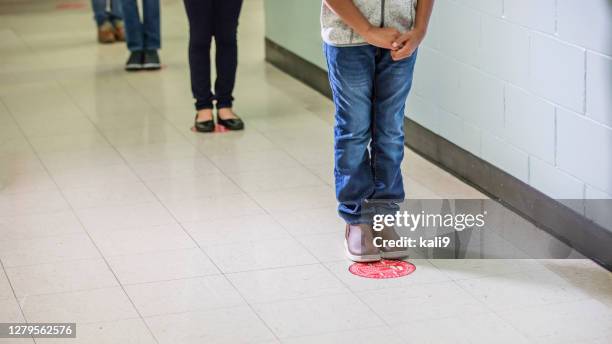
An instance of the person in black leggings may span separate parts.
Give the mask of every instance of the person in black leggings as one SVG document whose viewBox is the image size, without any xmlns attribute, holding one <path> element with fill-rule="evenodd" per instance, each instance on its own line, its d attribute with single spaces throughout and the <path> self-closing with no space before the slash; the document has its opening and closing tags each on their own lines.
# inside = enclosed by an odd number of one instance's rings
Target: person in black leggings
<svg viewBox="0 0 612 344">
<path fill-rule="evenodd" d="M 189 56 L 192 89 L 193 95 L 196 100 L 195 106 L 197 111 L 195 122 L 195 129 L 200 132 L 214 132 L 215 126 L 213 115 L 213 101 L 216 101 L 217 117 L 217 123 L 231 130 L 240 130 L 244 129 L 244 122 L 232 111 L 233 96 L 238 60 L 237 35 L 238 22 L 243 0 L 184 0 L 190 27 Z M 214 37 L 216 46 L 216 64 L 217 78 L 214 85 L 214 93 L 211 89 L 211 71 L 210 50 L 212 37 Z"/>
</svg>

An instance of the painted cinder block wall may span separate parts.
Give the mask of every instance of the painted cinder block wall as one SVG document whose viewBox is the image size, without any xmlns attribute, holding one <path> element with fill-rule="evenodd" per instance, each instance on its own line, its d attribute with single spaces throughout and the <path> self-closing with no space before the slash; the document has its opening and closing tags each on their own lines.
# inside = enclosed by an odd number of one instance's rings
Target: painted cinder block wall
<svg viewBox="0 0 612 344">
<path fill-rule="evenodd" d="M 326 69 L 326 64 L 322 52 L 322 43 L 320 33 L 320 12 L 321 0 L 265 0 L 264 4 L 265 10 L 265 27 L 266 37 L 310 62 L 315 64 L 320 67 Z"/>
<path fill-rule="evenodd" d="M 430 32 L 419 53 L 413 91 L 407 105 L 407 115 L 422 125 L 552 197 L 558 199 L 612 198 L 612 0 L 436 0 Z M 266 31 L 267 37 L 308 60 L 324 68 L 318 29 L 319 0 L 266 0 Z M 580 204 L 576 210 L 584 212 Z"/>
<path fill-rule="evenodd" d="M 612 0 L 437 0 L 430 33 L 420 50 L 413 92 L 408 102 L 408 116 L 438 134 L 556 199 L 612 198 Z M 576 210 L 590 212 L 573 203 Z"/>
</svg>

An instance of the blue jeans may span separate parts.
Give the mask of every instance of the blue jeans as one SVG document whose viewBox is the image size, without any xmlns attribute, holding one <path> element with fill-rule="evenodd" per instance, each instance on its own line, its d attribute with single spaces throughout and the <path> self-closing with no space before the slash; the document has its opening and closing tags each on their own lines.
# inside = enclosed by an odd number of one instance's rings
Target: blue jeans
<svg viewBox="0 0 612 344">
<path fill-rule="evenodd" d="M 160 25 L 160 0 L 143 0 L 143 18 L 141 22 L 138 9 L 137 0 L 122 0 L 127 44 L 129 51 L 156 50 L 161 48 Z"/>
<path fill-rule="evenodd" d="M 336 47 L 325 44 L 324 49 L 327 61 L 329 76 L 335 107 L 335 164 L 334 173 L 339 215 L 349 224 L 370 223 L 370 214 L 365 214 L 363 204 L 369 200 L 387 200 L 391 203 L 404 199 L 405 195 L 400 165 L 404 156 L 404 131 L 403 127 L 405 104 L 411 87 L 416 57 L 416 52 L 409 58 L 397 62 L 392 60 L 389 51 L 369 45 L 350 47 Z"/>
<path fill-rule="evenodd" d="M 123 15 L 122 12 L 121 2 L 118 0 L 92 0 L 92 7 L 94 14 L 94 18 L 98 26 L 100 26 L 107 21 L 112 22 L 118 20 L 122 20 Z M 106 6 L 110 3 L 108 7 Z"/>
</svg>

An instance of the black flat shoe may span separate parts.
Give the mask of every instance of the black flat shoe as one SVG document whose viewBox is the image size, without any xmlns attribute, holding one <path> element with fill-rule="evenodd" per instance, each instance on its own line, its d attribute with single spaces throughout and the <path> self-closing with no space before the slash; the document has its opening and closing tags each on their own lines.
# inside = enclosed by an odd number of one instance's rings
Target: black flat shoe
<svg viewBox="0 0 612 344">
<path fill-rule="evenodd" d="M 217 114 L 217 123 L 223 126 L 229 130 L 243 130 L 244 128 L 244 122 L 239 118 L 224 119 L 220 118 Z"/>
<path fill-rule="evenodd" d="M 196 115 L 195 119 L 194 128 L 195 128 L 197 132 L 208 133 L 213 132 L 215 129 L 215 124 L 214 120 L 201 121 L 197 121 L 198 116 Z"/>
</svg>

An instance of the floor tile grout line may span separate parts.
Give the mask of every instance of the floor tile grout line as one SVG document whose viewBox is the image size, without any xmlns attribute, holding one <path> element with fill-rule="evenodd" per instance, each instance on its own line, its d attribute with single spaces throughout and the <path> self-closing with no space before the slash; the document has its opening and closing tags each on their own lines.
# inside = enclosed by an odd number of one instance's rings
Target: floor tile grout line
<svg viewBox="0 0 612 344">
<path fill-rule="evenodd" d="M 384 325 L 389 326 L 379 315 L 371 309 L 371 307 L 361 300 L 344 282 L 328 269 L 326 265 L 315 255 L 299 240 L 291 232 L 287 230 L 285 226 L 278 222 L 278 220 L 251 195 L 244 190 L 240 185 L 236 185 L 246 193 L 247 197 L 257 204 L 275 222 L 283 228 L 288 234 L 295 241 L 323 266 L 334 278 L 347 288 L 348 292 L 355 297 L 381 320 Z M 304 164 L 283 148 L 280 149 L 290 156 L 301 166 L 307 170 L 310 171 Z M 316 174 L 311 172 L 314 175 L 325 185 L 330 185 Z M 255 131 L 270 140 L 270 138 L 260 131 L 255 128 Z M 260 319 L 265 323 L 265 322 L 254 309 L 253 309 Z M 273 140 L 271 142 L 278 148 L 278 146 Z M 275 337 L 280 340 L 274 332 Z M 212 160 L 211 162 L 218 167 Z M 238 289 L 238 293 L 242 294 Z M 266 323 L 268 327 L 270 326 Z M 221 170 L 224 174 L 223 170 Z"/>
<path fill-rule="evenodd" d="M 298 242 L 300 241 L 296 239 Z M 290 232 L 290 234 L 291 234 L 291 233 Z M 315 255 L 315 257 L 316 257 L 316 256 Z M 324 264 L 323 263 L 323 265 L 324 265 Z"/>
<path fill-rule="evenodd" d="M 322 265 L 324 266 L 318 258 L 314 255 L 312 253 L 309 249 L 305 247 L 301 241 L 297 240 L 295 236 L 287 230 L 285 226 L 284 226 L 276 220 L 276 218 L 256 200 L 254 198 L 251 194 L 247 193 L 245 190 L 226 174 L 223 170 L 219 169 L 224 175 L 228 178 L 241 190 L 245 193 L 247 197 L 253 201 L 256 204 L 275 222 L 294 240 L 314 258 Z M 271 326 L 266 322 L 254 308 L 246 299 L 242 294 L 227 277 L 225 277 L 234 288 L 241 296 L 249 306 L 251 309 L 257 316 L 266 326 L 274 335 L 279 341 L 280 339 L 272 329 Z M 298 162 L 301 166 L 305 168 L 309 171 L 301 162 L 297 160 L 292 155 L 292 158 Z M 313 173 L 314 175 L 324 183 L 324 185 L 328 185 L 320 177 Z M 211 160 L 211 162 L 215 167 L 220 168 L 215 162 Z M 340 279 L 332 273 L 332 275 L 336 280 Z M 265 137 L 261 132 L 256 129 L 254 130 Z M 352 290 L 348 289 L 351 294 L 352 294 Z M 277 143 L 272 142 L 276 146 Z M 280 149 L 287 153 L 284 149 Z M 340 283 L 344 283 L 341 280 Z M 196 240 L 192 238 L 194 241 Z M 218 270 L 222 271 L 221 269 Z M 365 305 L 368 307 L 370 306 Z M 198 150 L 200 153 L 199 149 Z M 182 223 L 181 226 L 182 228 Z M 198 245 L 199 247 L 199 242 Z"/>
<path fill-rule="evenodd" d="M 309 264 L 302 264 L 296 265 L 266 268 L 251 270 L 242 270 L 238 271 L 226 272 L 220 271 L 216 273 L 211 273 L 195 276 L 174 278 L 170 279 L 166 279 L 143 282 L 124 283 L 125 286 L 142 285 L 156 283 L 177 281 L 193 279 L 200 279 L 213 276 L 224 276 L 241 274 L 250 273 L 261 271 L 270 271 L 283 269 L 287 268 L 302 267 L 318 265 L 320 263 L 313 263 Z"/>
<path fill-rule="evenodd" d="M 20 123 L 17 121 L 15 119 L 12 112 L 0 98 L 0 102 L 7 112 L 20 132 L 24 139 L 28 144 L 32 150 L 33 153 L 47 174 L 55 184 L 58 189 L 57 191 L 61 193 L 57 184 L 53 178 L 50 174 L 46 166 L 43 162 L 38 153 L 34 148 L 29 138 L 25 133 Z M 23 318 L 26 323 L 30 323 L 29 322 L 23 310 L 20 299 L 17 296 L 12 283 L 1 259 L 0 260 L 0 265 L 1 265 L 8 282 L 10 286 Z M 32 337 L 33 342 L 36 343 L 36 338 Z M 64 197 L 62 193 L 62 197 L 66 203 L 67 202 Z M 76 214 L 72 211 L 73 214 L 76 218 Z M 22 298 L 23 299 L 27 298 L 27 295 Z"/>
<path fill-rule="evenodd" d="M 327 265 L 319 260 L 319 258 L 313 255 L 329 273 L 330 273 L 338 280 L 357 298 L 373 313 L 387 326 L 391 326 L 376 312 L 355 293 L 345 282 L 340 279 L 329 269 Z M 308 166 L 303 163 L 294 155 L 290 152 L 285 149 L 281 147 L 281 149 L 299 163 L 301 166 L 309 171 L 311 171 Z M 322 177 L 317 174 L 313 173 L 314 175 L 326 185 L 330 185 Z M 292 233 L 288 233 L 297 241 L 312 255 L 312 252 L 305 247 L 303 245 Z M 260 131 L 256 129 L 259 133 L 271 141 L 270 136 L 265 132 Z M 440 197 L 443 197 L 437 193 L 429 190 L 434 194 Z"/>
<path fill-rule="evenodd" d="M 136 87 L 131 83 L 129 79 L 122 75 L 123 80 L 125 80 L 128 86 L 138 94 L 142 100 L 143 100 L 153 108 L 160 116 L 166 122 L 182 137 L 193 147 L 195 148 L 197 152 L 212 163 L 212 161 L 200 151 L 186 135 L 183 130 L 179 129 L 176 124 L 166 117 L 163 111 L 156 106 L 156 105 L 151 103 L 147 97 Z M 216 165 L 214 166 L 218 169 Z"/>
<path fill-rule="evenodd" d="M 45 262 L 41 263 L 37 263 L 22 265 L 18 265 L 8 266 L 7 269 L 14 269 L 29 268 L 42 266 L 49 265 L 53 265 L 75 263 L 77 262 L 94 261 L 102 259 L 100 257 L 96 257 L 94 258 L 79 258 L 60 261 Z M 49 238 L 50 237 L 45 237 L 45 239 Z M 84 233 L 78 233 L 81 234 L 86 234 Z"/>
<path fill-rule="evenodd" d="M 310 172 L 314 175 L 326 185 L 333 187 L 333 183 L 330 183 L 317 174 L 312 171 L 307 164 L 304 163 L 288 150 L 281 147 L 280 149 L 290 156 L 296 161 L 304 168 Z M 271 138 L 267 132 L 255 129 L 260 134 L 265 137 L 269 140 L 274 143 Z M 424 186 L 428 191 L 440 198 L 445 198 L 444 196 Z M 309 116 L 313 116 L 317 119 L 319 117 L 314 114 L 309 114 Z M 333 129 L 333 125 L 330 125 L 330 129 Z M 406 147 L 404 149 L 411 149 Z M 415 182 L 421 183 L 415 180 Z M 460 183 L 464 184 L 463 182 Z"/>
<path fill-rule="evenodd" d="M 7 272 L 4 263 L 0 257 L 0 265 L 10 287 L 16 302 L 19 308 L 20 313 L 27 325 L 29 323 L 28 319 L 25 314 L 20 300 L 17 296 L 16 292 L 15 292 L 13 284 Z M 5 109 L 12 120 L 30 147 L 32 149 L 33 149 L 30 142 L 28 138 L 25 134 L 21 126 L 15 119 L 13 115 L 11 110 L 7 107 L 3 100 L 0 97 L 0 105 L 5 108 Z M 37 154 L 34 150 L 33 152 L 39 161 L 48 175 L 48 172 Z M 36 338 L 32 337 L 33 342 L 36 343 Z"/>
<path fill-rule="evenodd" d="M 472 298 L 476 300 L 479 304 L 483 305 L 487 313 L 478 314 L 478 315 L 487 314 L 494 315 L 504 321 L 507 325 L 511 325 L 500 317 L 480 300 L 479 300 L 474 296 L 470 293 L 467 294 Z M 395 332 L 394 327 L 402 324 L 389 323 L 381 317 L 385 325 Z M 432 320 L 447 319 L 456 318 L 456 316 L 446 316 L 442 317 L 436 317 L 428 320 Z M 366 292 L 375 292 L 379 290 L 387 290 L 385 289 L 380 289 L 376 290 L 363 291 Z M 450 283 L 456 284 L 455 281 L 450 280 L 445 282 L 446 283 L 452 282 Z M 390 289 L 402 290 L 404 289 L 398 288 L 387 288 Z M 357 292 L 357 297 L 365 303 L 361 298 Z M 376 314 L 378 315 L 378 312 L 371 310 Z M 437 283 L 439 282 L 431 282 L 431 284 Z M 403 339 L 402 335 L 399 337 Z M 521 335 L 523 333 L 518 333 Z"/>
<path fill-rule="evenodd" d="M 279 339 L 269 326 L 259 315 L 253 308 L 225 275 L 223 271 L 211 257 L 207 253 L 183 225 L 159 198 L 133 169 L 133 168 L 125 158 L 124 156 L 119 153 L 114 145 L 109 142 L 113 148 L 121 157 L 124 160 L 128 167 L 137 177 L 154 196 L 161 205 L 176 222 L 184 232 L 196 245 L 200 250 L 210 261 L 221 274 L 226 281 L 233 287 L 235 292 L 238 293 L 251 310 L 274 336 L 278 341 Z M 104 133 L 100 131 L 100 133 L 108 142 L 108 139 Z M 143 317 L 143 320 L 151 332 L 148 324 Z M 218 166 L 211 161 L 214 166 L 218 168 Z M 177 130 L 175 126 L 169 121 L 172 126 Z M 204 155 L 199 150 L 198 151 L 199 154 Z M 154 335 L 154 339 L 158 340 Z M 190 142 L 188 143 L 192 145 L 194 145 Z M 232 180 L 231 182 L 235 184 Z M 126 295 L 130 296 L 126 293 Z"/>
<path fill-rule="evenodd" d="M 144 181 L 140 175 L 136 173 L 131 165 L 117 149 L 108 139 L 103 131 L 99 132 L 110 145 L 119 155 L 128 167 L 153 195 L 157 200 L 157 201 L 175 221 L 183 231 L 196 245 L 221 274 L 226 281 L 233 287 L 235 292 L 241 297 L 251 310 L 273 335 L 278 341 L 279 339 L 274 332 L 246 300 L 242 294 L 235 287 L 225 275 L 223 271 L 200 245 L 191 234 L 167 207 L 166 204 L 159 199 L 158 195 L 154 193 Z M 149 325 L 138 310 L 138 313 L 154 338 L 158 341 L 157 337 L 153 333 L 149 326 Z M 169 122 L 171 126 L 178 130 L 175 125 L 164 116 L 162 116 L 164 120 Z M 135 309 L 137 309 L 129 295 L 124 289 L 124 292 L 133 304 Z M 208 159 L 200 151 L 196 149 L 198 153 Z M 218 167 L 215 163 L 211 161 L 212 165 L 218 168 Z M 187 140 L 190 145 L 194 146 L 191 141 Z M 130 87 L 135 88 L 129 82 Z M 119 284 L 124 288 L 119 280 L 118 279 Z M 147 103 L 151 104 L 145 99 Z"/>
<path fill-rule="evenodd" d="M 32 294 L 23 295 L 22 298 L 26 298 L 33 297 L 43 296 L 62 295 L 74 293 L 79 293 L 91 291 L 97 291 L 110 289 L 114 289 L 121 286 L 118 284 L 110 286 L 97 287 L 82 289 L 74 289 L 62 291 L 49 292 Z M 203 276 L 201 277 L 205 277 L 207 276 Z"/>
<path fill-rule="evenodd" d="M 333 273 L 326 264 L 322 264 L 325 269 L 331 274 L 339 280 L 351 293 L 351 294 L 373 314 L 387 327 L 392 330 L 392 328 L 390 324 L 386 322 L 384 318 L 377 312 L 366 302 L 360 297 L 359 296 L 357 292 L 353 291 L 351 287 L 344 281 L 340 279 L 337 275 Z"/>
<path fill-rule="evenodd" d="M 159 109 L 155 105 L 150 103 L 148 99 L 131 83 L 124 77 L 126 81 L 141 97 L 144 100 L 156 110 L 163 118 L 189 142 L 193 145 L 192 146 L 214 165 L 228 178 L 233 179 L 207 156 L 207 155 L 201 152 L 199 148 L 185 135 L 187 135 L 184 131 L 177 128 L 175 124 L 163 115 Z M 314 173 L 304 164 L 300 161 L 293 155 L 285 149 L 281 147 L 275 142 L 271 140 L 269 136 L 262 131 L 254 127 L 253 130 L 264 137 L 274 145 L 278 149 L 286 153 L 302 167 L 308 171 L 316 177 L 325 185 L 330 185 L 329 183 L 315 173 Z M 298 82 L 286 74 L 282 76 L 291 81 Z M 312 117 L 319 118 L 315 115 L 309 113 L 309 116 L 314 116 Z M 268 63 L 264 61 L 264 63 Z M 245 193 L 247 192 L 243 190 Z"/>
<path fill-rule="evenodd" d="M 330 330 L 314 333 L 302 335 L 292 336 L 283 337 L 282 339 L 286 340 L 297 339 L 305 339 L 311 337 L 330 335 L 344 333 L 349 333 L 357 329 L 345 329 L 338 331 Z M 384 328 L 388 330 L 393 330 L 384 324 L 382 325 L 366 325 L 359 328 L 358 330 L 368 330 Z M 403 341 L 399 341 L 405 344 L 410 344 Z"/>
<path fill-rule="evenodd" d="M 266 327 L 274 337 L 278 340 L 280 340 L 268 325 L 259 315 L 246 299 L 240 292 L 231 282 L 227 277 L 224 272 L 202 247 L 200 244 L 193 236 L 167 207 L 165 203 L 145 184 L 145 187 L 151 192 L 152 192 L 162 206 L 168 213 L 176 222 L 187 236 L 194 242 L 199 249 L 209 260 L 215 267 L 220 273 L 220 276 L 223 276 L 224 280 L 230 284 L 234 290 L 243 300 L 257 317 Z M 217 167 L 214 162 L 210 162 L 216 167 Z M 132 168 L 128 163 L 128 167 L 132 170 Z M 142 180 L 139 175 L 138 178 Z M 231 179 L 230 181 L 235 184 Z"/>
<path fill-rule="evenodd" d="M 241 299 L 246 303 L 248 307 L 251 311 L 268 330 L 274 337 L 277 341 L 281 341 L 280 337 L 277 334 L 273 329 L 271 325 L 266 322 L 260 314 L 256 311 L 255 306 L 251 304 L 245 296 L 228 277 L 224 275 L 225 278 L 228 282 L 240 296 Z"/>
<path fill-rule="evenodd" d="M 255 310 L 253 307 L 225 274 L 225 273 L 200 244 L 193 236 L 167 207 L 165 203 L 155 194 L 154 195 L 158 200 L 158 201 L 170 215 L 178 224 L 184 232 L 196 245 L 200 250 L 209 260 L 221 274 L 225 280 L 231 285 L 234 290 L 242 299 L 261 322 L 275 338 L 275 339 L 280 340 L 276 334 L 272 329 L 261 317 Z M 217 168 L 219 167 L 215 163 L 211 161 L 211 164 Z M 234 181 L 230 179 L 231 183 L 239 187 Z M 146 187 L 152 192 L 149 187 L 149 186 L 145 184 Z M 198 149 L 198 153 L 202 154 Z M 228 177 L 222 172 L 226 178 Z M 131 170 L 132 167 L 128 165 Z M 137 177 L 141 180 L 140 176 Z"/>
<path fill-rule="evenodd" d="M 494 315 L 504 323 L 514 329 L 518 333 L 522 336 L 526 337 L 522 332 L 511 323 L 505 319 L 500 316 L 504 311 L 504 310 L 501 311 L 492 307 L 479 298 L 458 282 L 467 280 L 451 280 L 455 285 L 466 293 L 472 298 L 474 299 L 492 314 Z M 528 306 L 521 308 L 532 308 L 551 305 L 572 303 L 578 301 L 588 300 L 592 300 L 599 301 L 594 299 L 589 295 L 585 295 L 584 297 L 567 300 L 565 299 L 559 302 L 560 301 L 551 302 L 538 305 Z M 487 276 L 486 278 L 497 277 L 495 276 Z M 551 271 L 544 267 L 548 271 L 555 273 L 554 271 Z M 508 311 L 513 308 L 509 308 L 505 311 Z M 509 273 L 514 275 L 516 273 Z"/>
<path fill-rule="evenodd" d="M 204 154 L 200 150 L 192 141 L 188 139 L 184 133 L 175 126 L 173 122 L 169 121 L 164 115 L 164 118 L 192 144 L 192 146 L 206 158 L 227 178 L 237 187 L 242 190 L 245 195 L 255 203 L 275 222 L 290 236 L 302 246 L 308 252 L 316 259 L 316 256 L 312 255 L 310 251 L 286 229 L 286 227 L 279 223 L 274 216 L 258 202 L 252 197 L 252 195 L 239 185 L 224 171 L 213 161 Z M 291 156 L 300 166 L 304 168 L 308 171 L 311 171 L 298 160 L 294 157 L 289 154 L 285 149 L 280 148 L 281 151 L 283 151 Z M 148 99 L 142 95 L 137 88 L 135 88 L 128 80 L 128 84 L 148 102 Z M 265 137 L 269 140 L 270 139 L 266 135 L 256 128 L 254 128 L 255 132 L 256 132 Z M 329 185 L 315 174 L 311 172 L 316 177 L 323 182 L 323 185 Z M 279 149 L 276 143 L 272 141 L 269 141 L 275 145 L 276 149 Z M 288 79 L 294 80 L 288 76 L 284 76 Z M 149 102 L 150 106 L 151 105 L 157 110 L 155 106 Z M 179 222 L 182 227 L 182 223 L 179 220 Z M 163 203 L 160 199 L 160 203 L 164 204 Z"/>
<path fill-rule="evenodd" d="M 527 340 L 531 338 L 525 334 L 518 328 L 513 324 L 501 316 L 502 311 L 496 309 L 487 304 L 483 301 L 478 298 L 458 283 L 458 281 L 453 281 L 457 286 L 463 290 L 475 299 L 481 304 L 494 316 L 503 323 L 511 328 L 519 335 Z M 533 308 L 537 307 L 571 303 L 578 301 L 588 300 L 589 299 L 594 300 L 588 295 L 584 298 L 569 300 L 564 300 L 560 302 L 555 302 L 547 303 L 539 305 L 523 307 L 521 308 Z M 509 311 L 512 309 L 510 308 L 505 311 Z"/>
<path fill-rule="evenodd" d="M 263 322 L 270 332 L 274 335 L 277 340 L 281 340 L 271 328 L 255 310 L 251 304 L 247 301 L 240 291 L 236 289 L 234 285 L 231 282 L 225 275 L 223 271 L 205 251 L 200 245 L 193 237 L 184 227 L 181 222 L 177 219 L 161 200 L 160 201 L 156 194 L 155 196 L 163 206 L 177 222 L 185 232 L 196 244 L 200 249 L 223 275 L 226 280 L 233 286 L 235 290 L 245 301 L 249 306 L 254 313 Z M 246 194 L 246 196 L 256 203 L 262 210 L 270 215 L 265 208 L 264 208 L 257 202 L 241 187 L 222 170 L 217 164 L 200 151 L 196 145 L 190 140 L 186 136 L 182 131 L 177 128 L 175 124 L 162 115 L 163 118 L 170 123 L 169 124 L 182 134 L 186 139 L 196 150 L 213 164 L 225 177 L 230 179 L 230 181 Z M 128 81 L 128 83 L 135 91 L 139 93 L 142 98 L 144 98 L 142 94 Z M 291 232 L 289 234 L 285 227 L 280 224 L 279 225 L 291 236 Z M 159 112 L 159 110 L 154 106 L 145 98 L 145 100 L 151 105 Z M 278 221 L 271 216 L 276 223 Z M 128 162 L 128 167 L 133 170 L 129 164 Z M 303 245 L 298 240 L 298 244 Z M 138 175 L 137 175 L 139 179 L 143 180 Z M 105 137 L 104 133 L 100 133 Z M 110 144 L 114 149 L 114 145 Z M 148 189 L 148 185 L 145 184 Z M 311 255 L 311 253 L 307 250 Z"/>
<path fill-rule="evenodd" d="M 299 240 L 280 223 L 279 225 L 283 227 L 295 241 L 296 241 L 320 263 L 323 267 L 327 271 L 338 281 L 347 288 L 350 294 L 351 294 L 360 301 L 360 303 L 373 313 L 385 326 L 389 326 L 386 321 L 366 303 L 343 281 L 335 274 L 315 255 Z M 304 168 L 310 171 L 306 165 L 304 164 L 293 155 L 289 152 L 281 148 L 284 151 L 300 164 Z M 316 174 L 314 175 L 326 185 L 328 185 L 323 178 Z M 265 211 L 278 223 L 278 221 L 264 208 Z M 259 132 L 261 134 L 265 137 L 269 139 L 269 138 L 265 133 Z M 250 198 L 259 205 L 259 203 L 249 195 Z"/>
<path fill-rule="evenodd" d="M 374 314 L 380 319 L 385 326 L 391 327 L 391 325 L 385 321 L 383 317 L 379 314 L 373 308 L 360 298 L 358 294 L 353 291 L 348 284 L 347 284 L 335 275 L 328 267 L 325 263 L 321 262 L 324 268 L 328 271 L 348 289 L 352 294 Z M 300 161 L 293 156 L 290 152 L 286 151 L 286 153 L 293 157 L 302 166 L 307 169 L 309 168 Z M 318 178 L 326 184 L 322 177 L 317 175 Z M 269 137 L 264 133 L 260 133 L 263 135 L 269 139 Z M 299 240 L 295 239 L 297 241 L 301 243 Z M 315 255 L 315 258 L 319 259 Z"/>
<path fill-rule="evenodd" d="M 83 229 L 89 240 L 96 250 L 104 262 L 110 273 L 114 276 L 117 286 L 113 287 L 99 288 L 90 288 L 82 291 L 96 290 L 101 289 L 107 289 L 119 287 L 121 288 L 124 295 L 128 299 L 134 310 L 139 317 L 143 322 L 147 328 L 150 334 L 156 342 L 158 342 L 152 331 L 146 323 L 143 317 L 133 301 L 121 283 L 118 277 L 105 257 L 99 247 L 93 239 L 90 234 L 86 229 L 84 224 L 78 216 L 75 211 L 65 198 L 63 194 L 60 189 L 60 192 L 76 217 Z M 60 293 L 50 293 L 53 294 L 62 294 Z"/>
<path fill-rule="evenodd" d="M 324 263 L 323 265 L 325 265 Z"/>
<path fill-rule="evenodd" d="M 371 308 L 360 299 L 357 296 L 353 291 L 349 288 L 345 284 L 339 277 L 332 273 L 318 257 L 311 252 L 313 251 L 310 250 L 289 231 L 265 208 L 251 195 L 247 194 L 249 198 L 265 211 L 266 214 L 275 222 L 285 230 L 291 238 L 295 241 L 319 263 L 325 269 L 338 281 L 347 288 L 347 291 L 359 300 L 366 307 L 371 310 Z M 386 324 L 382 318 L 378 314 L 374 312 L 377 317 Z"/>
<path fill-rule="evenodd" d="M 73 207 L 64 195 L 63 190 L 59 186 L 53 175 L 51 175 L 46 165 L 42 160 L 38 152 L 34 148 L 29 138 L 26 135 L 26 139 L 31 148 L 33 149 L 34 153 L 45 170 L 50 176 L 53 181 L 56 185 L 60 194 L 79 223 L 89 240 L 105 263 L 105 264 L 114 277 L 122 291 L 131 304 L 135 312 L 136 312 L 147 328 L 149 333 L 156 342 L 159 343 L 157 339 L 148 325 L 145 321 L 135 304 L 121 283 L 118 277 L 99 247 L 96 243 Z M 67 92 L 62 84 L 55 79 L 53 80 L 58 84 L 62 90 L 79 110 L 80 111 L 84 110 L 75 102 L 71 95 Z M 24 135 L 23 130 L 17 122 L 18 126 Z M 97 130 L 99 128 L 92 122 L 92 123 Z M 12 113 L 9 108 L 9 113 Z"/>
<path fill-rule="evenodd" d="M 1 270 L 6 278 L 12 293 L 14 299 L 19 309 L 19 313 L 20 313 L 25 323 L 27 324 L 29 323 L 21 305 L 20 298 L 18 298 L 14 288 L 13 284 L 10 279 L 4 265 L 2 261 L 2 259 L 0 259 L 0 266 Z M 34 342 L 36 342 L 34 338 L 35 337 L 31 337 Z"/>
<path fill-rule="evenodd" d="M 312 254 L 312 252 L 305 247 L 293 234 L 287 231 L 285 227 L 281 224 L 279 223 L 280 226 L 285 229 L 285 231 L 305 249 L 322 265 L 327 270 L 338 280 L 343 284 L 346 286 L 346 284 L 336 276 L 324 265 L 316 256 Z M 274 217 L 264 208 L 255 200 L 251 197 L 248 198 L 250 198 L 260 206 L 269 215 L 274 219 L 274 221 L 278 223 Z M 128 162 L 124 159 L 123 159 L 132 172 L 133 172 L 139 177 L 133 170 Z M 236 288 L 233 284 L 232 284 L 238 293 L 241 294 L 241 295 L 245 301 L 246 302 L 248 303 L 242 294 Z M 369 305 L 368 305 L 364 303 L 372 312 L 378 316 L 380 316 L 370 308 Z M 307 169 L 308 168 L 304 165 L 298 160 L 295 160 L 301 165 L 305 168 Z M 165 204 L 162 201 L 158 199 L 158 200 L 165 208 Z M 109 142 L 110 145 L 116 150 L 115 146 L 111 143 Z M 103 132 L 99 133 L 104 136 L 105 139 L 107 139 Z M 350 288 L 346 288 L 353 294 L 354 294 Z M 114 272 L 110 266 L 109 264 L 109 269 Z M 117 151 L 118 155 L 119 153 L 122 158 L 124 157 Z M 140 178 L 139 178 L 143 183 L 144 185 L 144 181 Z M 179 223 L 179 224 L 181 223 L 177 220 L 179 219 L 174 219 Z M 195 239 L 192 238 L 193 241 L 197 243 L 195 240 Z M 383 319 L 383 323 L 387 324 Z M 118 281 L 120 285 L 122 284 L 120 283 L 122 282 Z M 250 196 L 250 194 L 246 194 L 248 195 Z M 357 296 L 356 294 L 357 298 L 360 298 Z M 359 300 L 363 302 L 361 299 Z M 322 178 L 318 178 L 321 179 L 322 181 Z M 245 192 L 247 191 L 242 190 Z M 224 173 L 223 173 L 224 175 L 226 174 Z M 220 269 L 219 269 L 220 271 L 222 270 Z M 232 282 L 230 281 L 229 281 L 230 283 Z M 288 151 L 287 153 L 289 154 Z M 129 299 L 129 294 L 128 297 Z M 240 187 L 239 185 L 238 187 Z M 188 232 L 187 234 L 189 234 Z M 272 333 L 274 333 L 273 331 Z M 214 165 L 214 162 L 213 163 Z M 227 178 L 227 175 L 226 176 Z M 182 225 L 181 226 L 182 228 Z M 93 239 L 92 240 L 93 242 Z M 199 244 L 198 245 L 199 247 Z M 210 260 L 210 257 L 209 258 Z M 212 262 L 212 259 L 211 260 Z M 214 264 L 214 261 L 213 262 Z M 126 294 L 127 296 L 127 293 Z M 381 319 L 382 321 L 382 318 Z M 263 319 L 262 320 L 263 322 Z"/>
</svg>

